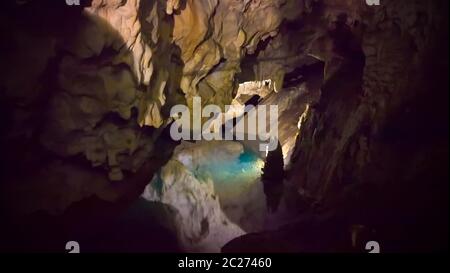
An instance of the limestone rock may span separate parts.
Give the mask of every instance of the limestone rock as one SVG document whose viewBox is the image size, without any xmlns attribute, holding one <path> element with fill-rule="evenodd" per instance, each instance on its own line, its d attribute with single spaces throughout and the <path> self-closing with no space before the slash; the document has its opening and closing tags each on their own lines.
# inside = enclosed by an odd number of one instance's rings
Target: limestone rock
<svg viewBox="0 0 450 273">
<path fill-rule="evenodd" d="M 202 160 L 202 156 L 198 157 L 191 154 L 181 151 L 172 158 L 153 179 L 146 188 L 142 196 L 148 200 L 161 202 L 174 208 L 176 214 L 175 219 L 176 231 L 181 244 L 187 251 L 202 252 L 220 252 L 220 248 L 231 239 L 244 234 L 241 228 L 230 221 L 222 211 L 217 195 L 214 190 L 213 181 L 207 178 L 201 178 L 196 175 L 195 170 L 195 164 L 202 164 L 196 160 Z M 202 151 L 194 150 L 197 153 Z"/>
</svg>

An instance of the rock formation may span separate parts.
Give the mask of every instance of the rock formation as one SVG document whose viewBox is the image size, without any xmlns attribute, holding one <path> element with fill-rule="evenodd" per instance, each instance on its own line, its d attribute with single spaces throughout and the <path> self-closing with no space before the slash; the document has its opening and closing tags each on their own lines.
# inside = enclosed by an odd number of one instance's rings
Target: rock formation
<svg viewBox="0 0 450 273">
<path fill-rule="evenodd" d="M 175 212 L 176 232 L 181 244 L 187 251 L 204 252 L 220 252 L 221 247 L 233 238 L 243 235 L 244 231 L 234 223 L 230 221 L 221 209 L 220 196 L 214 188 L 214 183 L 209 174 L 201 171 L 201 166 L 212 160 L 219 164 L 223 164 L 227 161 L 237 159 L 243 151 L 242 145 L 236 142 L 208 143 L 195 144 L 183 143 L 176 148 L 173 157 L 154 177 L 145 190 L 142 196 L 149 201 L 157 201 L 172 207 Z"/>
<path fill-rule="evenodd" d="M 442 111 L 448 107 L 436 100 L 448 101 L 448 84 L 442 71 L 448 71 L 447 50 L 448 40 L 441 41 L 438 33 L 449 31 L 440 10 L 448 7 L 443 1 L 428 2 L 422 1 L 384 1 L 381 7 L 366 7 L 357 5 L 356 1 L 323 1 L 323 17 L 328 23 L 326 38 L 314 39 L 309 48 L 313 50 L 325 49 L 311 55 L 325 62 L 324 77 L 320 100 L 312 104 L 307 114 L 300 123 L 301 131 L 297 138 L 286 181 L 285 204 L 295 211 L 308 210 L 308 214 L 300 214 L 296 223 L 281 228 L 277 231 L 251 235 L 233 241 L 226 247 L 226 251 L 252 251 L 263 249 L 270 251 L 364 251 L 363 246 L 350 250 L 350 227 L 356 223 L 377 232 L 376 236 L 386 251 L 425 250 L 441 246 L 440 239 L 448 225 L 444 215 L 449 211 L 444 205 L 448 188 L 447 152 L 448 118 Z M 423 223 L 412 229 L 410 223 Z M 271 248 L 274 242 L 282 243 L 276 248 Z M 437 201 L 442 207 L 429 205 Z M 333 232 L 333 237 L 323 237 Z M 330 53 L 330 40 L 333 47 Z M 439 61 L 444 56 L 445 61 Z"/>
<path fill-rule="evenodd" d="M 248 53 L 255 52 L 258 42 L 274 36 L 284 17 L 292 17 L 294 1 L 115 1 L 83 1 L 84 6 L 67 6 L 63 3 L 30 1 L 6 4 L 3 27 L 12 22 L 24 21 L 4 31 L 15 47 L 4 49 L 5 68 L 14 64 L 14 69 L 9 69 L 2 73 L 3 101 L 11 109 L 10 128 L 4 138 L 4 144 L 11 139 L 20 140 L 21 144 L 34 142 L 48 154 L 50 162 L 54 156 L 65 161 L 75 157 L 96 169 L 105 169 L 110 181 L 126 180 L 126 171 L 136 172 L 152 154 L 154 142 L 165 125 L 170 122 L 167 110 L 176 103 L 189 103 L 192 96 L 201 95 L 204 103 L 229 104 L 237 88 L 235 76 L 239 71 L 241 59 Z M 33 151 L 32 160 L 41 161 L 41 152 Z M 65 207 L 75 200 L 67 200 Z M 155 130 L 143 130 L 144 126 Z"/>
</svg>

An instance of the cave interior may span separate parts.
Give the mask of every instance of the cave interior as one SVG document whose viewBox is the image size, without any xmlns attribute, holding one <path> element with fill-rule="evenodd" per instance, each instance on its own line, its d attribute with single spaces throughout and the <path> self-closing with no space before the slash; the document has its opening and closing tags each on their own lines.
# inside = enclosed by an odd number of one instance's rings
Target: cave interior
<svg viewBox="0 0 450 273">
<path fill-rule="evenodd" d="M 76 241 L 84 252 L 367 252 L 366 242 L 377 241 L 383 252 L 428 252 L 448 250 L 448 0 L 384 0 L 380 6 L 369 6 L 362 0 L 82 0 L 78 6 L 62 0 L 7 0 L 0 4 L 0 30 L 4 39 L 0 46 L 1 171 L 0 188 L 0 252 L 66 252 L 66 241 Z M 227 118 L 227 106 L 246 107 L 277 106 L 277 144 L 274 150 L 261 150 L 259 134 L 233 135 L 232 140 L 174 139 L 171 127 L 179 120 L 170 113 L 174 105 L 185 105 L 194 121 L 195 106 L 194 99 L 200 97 L 202 106 L 215 105 L 225 114 L 216 116 L 217 132 L 252 122 L 252 116 L 246 112 Z M 208 118 L 202 117 L 199 122 L 204 125 Z"/>
</svg>

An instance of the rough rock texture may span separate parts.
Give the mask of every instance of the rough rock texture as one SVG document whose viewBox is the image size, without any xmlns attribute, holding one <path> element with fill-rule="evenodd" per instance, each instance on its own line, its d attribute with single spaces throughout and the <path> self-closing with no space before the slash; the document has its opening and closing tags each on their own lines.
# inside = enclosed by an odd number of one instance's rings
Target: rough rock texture
<svg viewBox="0 0 450 273">
<path fill-rule="evenodd" d="M 431 114 L 424 100 L 422 109 L 417 109 L 417 101 L 431 91 L 435 91 L 438 98 L 442 98 L 445 86 L 442 80 L 427 73 L 427 69 L 433 69 L 439 72 L 445 68 L 445 62 L 436 61 L 443 47 L 432 30 L 443 28 L 445 19 L 439 16 L 438 10 L 445 4 L 438 1 L 432 4 L 419 1 L 409 4 L 398 1 L 388 1 L 379 8 L 365 8 L 356 18 L 350 8 L 346 14 L 356 20 L 360 18 L 363 29 L 348 21 L 342 25 L 336 24 L 336 32 L 361 42 L 360 49 L 352 48 L 350 43 L 341 47 L 341 56 L 345 59 L 344 67 L 339 70 L 335 77 L 329 79 L 324 82 L 320 102 L 314 106 L 302 125 L 303 130 L 296 147 L 295 166 L 304 166 L 309 172 L 292 174 L 292 180 L 297 186 L 305 189 L 316 198 L 323 199 L 332 188 L 373 180 L 395 180 L 384 176 L 393 174 L 387 170 L 392 167 L 385 162 L 387 153 L 401 157 L 406 155 L 397 147 L 388 147 L 399 141 L 414 151 L 411 141 L 419 134 L 425 134 L 427 138 L 442 137 L 445 131 L 433 131 L 443 128 L 439 122 L 422 120 L 421 114 Z M 416 168 L 406 168 L 404 174 L 395 174 L 412 176 Z M 432 146 L 438 143 L 427 143 L 422 139 L 419 146 L 415 148 Z M 355 58 L 361 49 L 362 59 Z M 338 36 L 335 43 L 344 43 Z M 369 178 L 374 172 L 378 172 L 377 177 Z M 399 162 L 405 168 L 409 163 Z M 333 5 L 329 9 L 337 9 Z M 426 133 L 421 130 L 431 130 Z M 375 170 L 376 166 L 381 169 Z"/>
<path fill-rule="evenodd" d="M 357 224 L 376 232 L 372 237 L 378 239 L 384 251 L 420 251 L 446 248 L 447 229 L 448 197 L 448 81 L 448 38 L 442 39 L 441 33 L 448 33 L 448 23 L 444 13 L 449 5 L 444 1 L 383 1 L 380 7 L 370 7 L 356 3 L 364 1 L 330 1 L 322 1 L 321 8 L 311 12 L 323 22 L 316 27 L 326 29 L 324 38 L 315 39 L 309 46 L 314 51 L 311 55 L 325 62 L 324 78 L 320 100 L 311 106 L 301 125 L 301 131 L 297 139 L 286 184 L 285 204 L 293 210 L 300 212 L 299 216 L 302 220 L 273 232 L 250 235 L 233 241 L 223 250 L 230 251 L 253 251 L 262 249 L 276 251 L 364 251 L 364 245 L 350 245 L 351 226 Z"/>
<path fill-rule="evenodd" d="M 7 133 L 2 136 L 2 143 L 12 143 L 18 147 L 26 147 L 22 158 L 30 158 L 20 167 L 13 163 L 14 168 L 5 168 L 13 173 L 17 171 L 34 176 L 28 166 L 51 166 L 56 159 L 68 161 L 63 164 L 81 164 L 82 168 L 103 170 L 111 181 L 127 180 L 127 173 L 137 171 L 154 152 L 153 144 L 166 124 L 170 122 L 168 114 L 170 106 L 179 103 L 190 104 L 192 95 L 201 95 L 203 103 L 229 104 L 237 90 L 236 74 L 240 71 L 241 60 L 246 54 L 255 52 L 260 41 L 269 39 L 276 35 L 283 19 L 295 17 L 303 9 L 296 9 L 304 3 L 290 0 L 252 1 L 192 1 L 141 1 L 137 0 L 121 1 L 108 1 L 104 0 L 82 1 L 83 6 L 66 6 L 64 1 L 31 1 L 4 3 L 2 22 L 2 31 L 13 46 L 3 45 L 2 55 L 4 62 L 1 75 L 2 89 L 2 104 L 8 114 L 3 116 L 8 126 Z M 15 180 L 29 180 L 25 184 L 33 187 L 31 179 L 26 177 L 8 179 L 8 186 L 16 184 Z M 11 158 L 16 158 L 17 148 L 11 147 Z M 70 199 L 65 202 L 63 208 L 76 200 Z M 89 179 L 95 184 L 96 178 Z"/>
<path fill-rule="evenodd" d="M 242 145 L 236 142 L 221 142 L 212 144 L 208 142 L 191 145 L 184 143 L 177 147 L 172 158 L 154 177 L 145 190 L 142 196 L 149 201 L 158 201 L 173 208 L 175 212 L 176 233 L 182 245 L 186 251 L 203 252 L 220 252 L 221 247 L 227 242 L 245 233 L 241 228 L 229 220 L 222 210 L 218 194 L 214 188 L 214 184 L 210 177 L 199 171 L 199 166 L 206 164 L 201 160 L 215 160 L 220 163 L 235 159 L 243 150 Z"/>
<path fill-rule="evenodd" d="M 105 195 L 104 177 L 96 170 L 103 170 L 111 182 L 125 179 L 125 172 L 137 172 L 153 153 L 153 145 L 161 130 L 145 130 L 144 126 L 158 129 L 166 120 L 160 109 L 166 102 L 166 95 L 176 100 L 172 92 L 176 92 L 179 84 L 180 64 L 171 62 L 172 53 L 177 50 L 171 43 L 171 21 L 164 21 L 166 2 L 116 1 L 93 1 L 86 7 L 66 7 L 63 1 L 29 1 L 22 5 L 6 4 L 7 15 L 2 18 L 4 26 L 11 24 L 12 28 L 2 30 L 14 46 L 1 51 L 6 60 L 1 77 L 2 87 L 2 103 L 8 110 L 5 119 L 7 130 L 2 136 L 2 144 L 13 143 L 6 151 L 14 159 L 10 162 L 11 168 L 6 168 L 7 178 L 5 188 L 9 189 L 19 183 L 23 189 L 43 189 L 35 192 L 35 203 L 31 210 L 42 210 L 59 211 L 88 195 L 95 194 L 113 201 L 118 195 Z M 39 201 L 48 195 L 47 188 L 39 186 L 40 180 L 57 179 L 76 175 L 76 168 L 85 169 L 86 176 L 77 183 L 61 182 L 61 188 L 55 187 L 55 193 L 60 201 L 49 206 Z M 15 202 L 23 202 L 24 196 L 7 197 Z M 68 168 L 53 168 L 61 159 Z M 41 169 L 46 169 L 46 176 L 41 175 Z M 86 192 L 82 195 L 72 194 L 75 192 Z M 23 153 L 17 154 L 18 149 L 23 149 Z"/>
<path fill-rule="evenodd" d="M 179 15 L 174 17 L 174 42 L 180 47 L 184 64 L 183 75 L 180 87 L 189 98 L 195 95 L 201 95 L 205 104 L 209 102 L 213 102 L 219 105 L 224 105 L 230 102 L 237 87 L 235 76 L 240 70 L 240 63 L 244 55 L 254 53 L 260 41 L 275 36 L 282 21 L 285 17 L 294 16 L 300 10 L 295 7 L 302 4 L 295 1 L 278 0 L 270 1 L 236 1 L 230 0 L 218 1 L 200 0 L 202 1 L 187 0 Z"/>
</svg>

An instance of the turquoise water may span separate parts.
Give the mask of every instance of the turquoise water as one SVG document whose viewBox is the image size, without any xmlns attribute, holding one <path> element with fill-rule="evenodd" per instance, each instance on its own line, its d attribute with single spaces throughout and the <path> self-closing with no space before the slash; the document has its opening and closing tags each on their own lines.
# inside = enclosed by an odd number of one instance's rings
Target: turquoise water
<svg viewBox="0 0 450 273">
<path fill-rule="evenodd" d="M 250 151 L 245 151 L 235 160 L 227 161 L 219 163 L 206 165 L 203 168 L 208 171 L 212 179 L 217 183 L 232 183 L 245 182 L 241 180 L 251 179 L 259 177 L 261 174 L 261 169 L 263 165 L 263 161 L 255 154 Z"/>
<path fill-rule="evenodd" d="M 238 157 L 233 160 L 228 160 L 224 159 L 219 161 L 211 159 L 210 164 L 204 164 L 194 171 L 193 173 L 199 181 L 205 181 L 209 178 L 213 181 L 216 191 L 219 195 L 224 194 L 238 193 L 238 191 L 249 187 L 260 177 L 262 172 L 261 169 L 263 167 L 264 163 L 259 156 L 250 150 L 244 150 L 244 152 Z M 164 182 L 161 180 L 159 172 L 158 172 L 154 179 L 152 186 L 156 190 L 158 194 L 161 194 Z"/>
<path fill-rule="evenodd" d="M 258 179 L 261 175 L 261 169 L 264 163 L 256 154 L 249 150 L 245 150 L 239 157 L 234 160 L 225 161 L 203 165 L 198 171 L 203 175 L 207 175 L 213 180 L 216 191 L 220 195 L 230 197 L 233 195 L 238 194 L 244 190 L 251 187 Z"/>
</svg>

